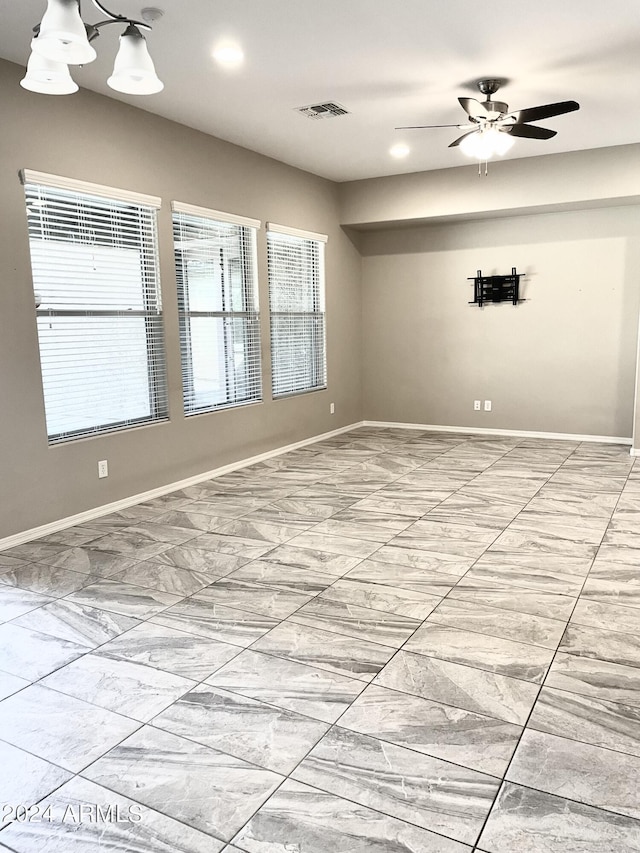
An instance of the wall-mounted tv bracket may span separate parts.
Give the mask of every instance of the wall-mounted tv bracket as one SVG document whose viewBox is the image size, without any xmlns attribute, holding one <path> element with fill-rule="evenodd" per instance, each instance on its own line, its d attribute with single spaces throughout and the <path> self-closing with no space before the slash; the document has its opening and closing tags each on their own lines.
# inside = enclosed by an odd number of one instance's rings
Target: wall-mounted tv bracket
<svg viewBox="0 0 640 853">
<path fill-rule="evenodd" d="M 519 283 L 524 274 L 517 274 L 515 266 L 509 275 L 501 275 L 483 276 L 481 270 L 477 270 L 477 275 L 467 279 L 474 282 L 474 300 L 468 304 L 477 304 L 481 307 L 486 303 L 490 302 L 494 303 L 508 301 L 515 305 L 524 300 L 519 297 Z"/>
</svg>

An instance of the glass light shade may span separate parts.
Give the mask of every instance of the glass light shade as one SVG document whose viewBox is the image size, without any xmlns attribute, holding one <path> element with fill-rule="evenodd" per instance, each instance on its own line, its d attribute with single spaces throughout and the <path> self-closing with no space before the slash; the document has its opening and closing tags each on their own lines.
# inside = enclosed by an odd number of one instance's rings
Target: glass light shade
<svg viewBox="0 0 640 853">
<path fill-rule="evenodd" d="M 496 155 L 502 156 L 511 148 L 515 140 L 508 134 L 499 130 L 494 127 L 487 127 L 486 129 L 475 131 L 471 133 L 462 140 L 460 147 L 466 155 L 485 161 Z"/>
<path fill-rule="evenodd" d="M 130 24 L 120 38 L 120 47 L 115 61 L 113 75 L 106 80 L 110 87 L 117 91 L 128 94 L 148 95 L 162 91 L 164 85 L 156 75 L 155 68 L 147 49 L 146 41 L 135 25 Z"/>
<path fill-rule="evenodd" d="M 80 15 L 78 0 L 48 0 L 48 5 L 42 20 L 37 37 L 32 40 L 31 46 L 33 51 L 54 62 L 59 62 L 69 65 L 79 65 L 88 63 L 96 59 L 96 52 L 89 42 L 84 24 Z"/>
<path fill-rule="evenodd" d="M 67 65 L 49 60 L 37 53 L 32 53 L 29 60 L 25 77 L 20 81 L 20 85 L 27 90 L 43 94 L 52 94 L 56 95 L 71 94 L 77 91 L 79 87 L 72 79 Z"/>
</svg>

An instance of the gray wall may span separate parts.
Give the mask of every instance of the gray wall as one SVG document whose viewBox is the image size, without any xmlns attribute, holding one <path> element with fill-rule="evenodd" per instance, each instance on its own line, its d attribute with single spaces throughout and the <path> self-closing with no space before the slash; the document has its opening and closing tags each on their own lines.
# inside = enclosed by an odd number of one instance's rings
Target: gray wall
<svg viewBox="0 0 640 853">
<path fill-rule="evenodd" d="M 364 417 L 373 420 L 628 437 L 632 436 L 640 281 L 640 206 L 626 206 L 363 233 L 363 375 Z M 473 297 L 472 283 L 465 280 L 480 268 L 486 274 L 509 273 L 513 266 L 525 274 L 522 292 L 527 301 L 515 307 L 507 304 L 477 307 L 467 304 Z M 492 399 L 493 412 L 473 412 L 473 399 Z"/>
<path fill-rule="evenodd" d="M 463 219 L 549 212 L 561 209 L 578 209 L 640 203 L 640 144 L 565 153 L 490 162 L 488 176 L 478 177 L 478 164 L 460 155 L 461 167 L 350 182 L 340 185 L 341 223 L 360 228 L 373 226 L 418 224 L 416 220 Z"/>
<path fill-rule="evenodd" d="M 332 183 L 126 105 L 84 90 L 73 96 L 50 98 L 23 91 L 18 85 L 23 69 L 0 61 L 0 111 L 3 117 L 0 166 L 0 437 L 0 538 L 355 422 L 361 418 L 361 264 L 358 252 L 339 226 L 337 188 Z M 159 217 L 160 252 L 170 391 L 170 422 L 48 448 L 40 376 L 23 191 L 17 176 L 22 167 L 160 196 L 164 202 Z M 170 204 L 172 199 L 328 234 L 326 261 L 328 333 L 328 390 L 273 402 L 270 397 L 265 229 L 258 234 L 258 246 L 263 338 L 264 404 L 187 418 L 182 414 L 175 275 L 173 264 Z M 97 480 L 98 459 L 109 461 L 109 479 Z M 329 415 L 329 402 L 336 402 L 336 415 Z"/>
</svg>

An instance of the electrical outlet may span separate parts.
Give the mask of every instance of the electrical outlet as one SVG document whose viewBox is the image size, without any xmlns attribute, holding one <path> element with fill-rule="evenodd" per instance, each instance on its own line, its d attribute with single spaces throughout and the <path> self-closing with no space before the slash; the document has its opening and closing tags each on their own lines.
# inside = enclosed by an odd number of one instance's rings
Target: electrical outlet
<svg viewBox="0 0 640 853">
<path fill-rule="evenodd" d="M 474 400 L 474 410 L 476 411 L 480 411 L 481 409 L 481 401 L 479 400 Z"/>
<path fill-rule="evenodd" d="M 330 403 L 330 414 L 335 414 L 335 403 Z"/>
<path fill-rule="evenodd" d="M 103 460 L 98 462 L 98 478 L 104 478 L 108 477 L 108 464 L 107 460 Z"/>
<path fill-rule="evenodd" d="M 491 400 L 485 400 L 484 403 L 484 411 L 489 413 L 492 409 L 492 404 Z"/>
</svg>

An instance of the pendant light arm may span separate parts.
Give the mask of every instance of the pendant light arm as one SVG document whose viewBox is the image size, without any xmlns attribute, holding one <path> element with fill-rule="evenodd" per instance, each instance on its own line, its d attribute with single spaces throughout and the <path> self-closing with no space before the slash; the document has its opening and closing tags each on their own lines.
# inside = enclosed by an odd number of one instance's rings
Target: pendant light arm
<svg viewBox="0 0 640 853">
<path fill-rule="evenodd" d="M 115 23 L 122 23 L 131 24 L 149 30 L 153 29 L 148 23 L 141 21 L 134 20 L 125 16 L 111 12 L 98 0 L 92 0 L 93 3 L 100 12 L 106 16 L 109 20 L 102 21 L 93 25 L 91 25 L 97 29 L 108 24 Z"/>
</svg>

